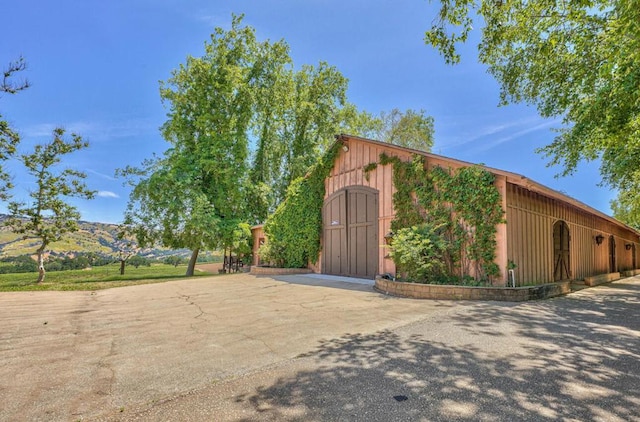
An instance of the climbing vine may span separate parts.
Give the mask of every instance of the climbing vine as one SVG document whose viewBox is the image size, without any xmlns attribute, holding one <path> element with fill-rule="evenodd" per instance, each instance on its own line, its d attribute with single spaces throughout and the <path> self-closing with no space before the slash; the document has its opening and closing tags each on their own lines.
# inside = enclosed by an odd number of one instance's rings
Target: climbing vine
<svg viewBox="0 0 640 422">
<path fill-rule="evenodd" d="M 333 166 L 341 145 L 337 142 L 311 169 L 306 176 L 294 180 L 289 186 L 285 199 L 265 223 L 265 232 L 268 242 L 261 248 L 259 253 L 262 259 L 279 267 L 294 268 L 301 268 L 306 267 L 309 261 L 315 264 L 319 258 L 322 230 L 322 209 L 325 192 L 325 181 Z"/>
<path fill-rule="evenodd" d="M 465 167 L 455 170 L 439 167 L 427 168 L 424 157 L 414 155 L 411 161 L 403 161 L 396 157 L 390 157 L 383 153 L 380 157 L 379 165 L 393 165 L 395 191 L 393 198 L 395 217 L 391 224 L 392 230 L 403 238 L 412 239 L 412 242 L 395 242 L 391 248 L 391 255 L 400 271 L 406 274 L 406 278 L 416 281 L 467 283 L 471 280 L 487 282 L 501 272 L 495 263 L 496 239 L 496 226 L 504 221 L 504 212 L 501 206 L 501 196 L 494 183 L 495 179 L 493 174 L 478 166 Z M 429 277 L 425 276 L 424 265 L 421 269 L 409 264 L 411 257 L 421 260 L 428 254 L 431 260 L 438 259 L 438 265 L 430 265 Z M 435 248 L 434 235 L 440 240 Z"/>
</svg>

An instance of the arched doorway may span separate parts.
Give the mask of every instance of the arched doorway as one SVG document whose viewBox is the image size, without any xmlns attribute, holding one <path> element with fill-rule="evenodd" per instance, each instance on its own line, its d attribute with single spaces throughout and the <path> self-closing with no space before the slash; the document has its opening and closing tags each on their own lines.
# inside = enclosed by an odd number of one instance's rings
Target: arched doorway
<svg viewBox="0 0 640 422">
<path fill-rule="evenodd" d="M 325 202 L 323 209 L 323 250 L 322 273 L 367 278 L 374 278 L 378 271 L 378 191 L 364 186 L 353 186 L 341 190 L 331 195 Z"/>
<path fill-rule="evenodd" d="M 559 281 L 571 279 L 570 262 L 570 235 L 568 226 L 564 221 L 560 220 L 554 224 L 553 229 L 554 257 L 554 281 Z"/>
<path fill-rule="evenodd" d="M 616 251 L 616 247 L 615 238 L 612 234 L 609 238 L 609 272 L 612 273 L 617 272 Z"/>
</svg>

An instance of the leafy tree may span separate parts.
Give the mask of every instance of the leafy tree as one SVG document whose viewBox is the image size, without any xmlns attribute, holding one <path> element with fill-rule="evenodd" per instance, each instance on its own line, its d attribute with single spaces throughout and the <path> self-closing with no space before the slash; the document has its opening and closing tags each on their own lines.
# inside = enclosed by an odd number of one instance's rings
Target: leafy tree
<svg viewBox="0 0 640 422">
<path fill-rule="evenodd" d="M 263 221 L 284 198 L 288 187 L 293 180 L 306 174 L 309 169 L 326 150 L 333 140 L 334 135 L 340 132 L 342 128 L 356 126 L 348 121 L 362 117 L 354 107 L 346 102 L 346 93 L 348 81 L 336 68 L 324 62 L 320 62 L 317 66 L 305 65 L 298 71 L 293 71 L 291 60 L 288 54 L 288 46 L 281 41 L 271 47 L 272 51 L 271 55 L 277 62 L 272 65 L 272 71 L 264 75 L 270 84 L 262 84 L 256 94 L 258 107 L 254 116 L 254 134 L 257 138 L 257 147 L 255 152 L 251 174 L 251 184 L 257 188 L 252 197 L 263 199 L 260 203 L 252 208 L 254 221 Z"/>
<path fill-rule="evenodd" d="M 250 81 L 262 71 L 254 59 L 259 52 L 253 29 L 240 26 L 241 17 L 234 17 L 231 30 L 226 31 L 217 27 L 209 43 L 205 44 L 205 55 L 199 58 L 188 57 L 186 63 L 173 72 L 169 80 L 161 83 L 161 97 L 169 109 L 168 118 L 162 129 L 163 136 L 172 146 L 162 157 L 146 161 L 141 169 L 127 168 L 120 173 L 129 177 L 134 186 L 125 218 L 125 222 L 134 226 L 139 243 L 143 246 L 150 241 L 159 240 L 163 245 L 174 248 L 189 248 L 193 252 L 186 275 L 192 275 L 200 249 L 213 249 L 218 245 L 226 230 L 240 222 L 244 216 L 244 188 L 246 184 L 248 153 L 248 137 L 254 103 Z"/>
<path fill-rule="evenodd" d="M 633 188 L 627 188 L 620 191 L 616 200 L 611 202 L 611 207 L 613 211 L 613 216 L 636 230 L 640 230 L 640 194 L 639 196 L 640 189 L 634 186 Z"/>
<path fill-rule="evenodd" d="M 185 259 L 183 257 L 175 255 L 170 256 L 166 257 L 163 260 L 164 263 L 168 265 L 173 265 L 174 267 L 178 267 L 177 266 L 185 263 Z"/>
<path fill-rule="evenodd" d="M 43 282 L 45 277 L 44 258 L 44 252 L 49 244 L 59 240 L 67 233 L 77 231 L 80 215 L 76 208 L 66 202 L 64 198 L 74 197 L 90 199 L 94 197 L 95 192 L 88 189 L 83 181 L 87 174 L 71 169 L 57 171 L 56 165 L 60 163 L 63 157 L 75 151 L 88 147 L 88 143 L 76 134 L 71 134 L 71 140 L 64 140 L 65 129 L 58 128 L 53 131 L 53 139 L 50 143 L 36 145 L 33 153 L 21 155 L 20 160 L 28 172 L 35 180 L 37 189 L 29 193 L 31 199 L 29 203 L 13 201 L 8 204 L 10 215 L 6 222 L 13 232 L 24 235 L 24 238 L 32 238 L 39 239 L 40 245 L 36 251 L 39 272 L 38 283 Z"/>
<path fill-rule="evenodd" d="M 120 264 L 120 275 L 124 275 L 127 261 L 128 260 L 140 251 L 140 245 L 135 240 L 134 228 L 131 225 L 123 224 L 119 226 L 117 236 L 118 242 L 116 243 L 117 251 L 117 257 Z"/>
<path fill-rule="evenodd" d="M 30 255 L 22 255 L 14 257 L 5 257 L 0 260 L 0 262 L 7 263 L 9 264 L 0 266 L 0 273 L 4 274 L 9 273 L 18 273 L 33 272 L 37 271 L 37 265 Z"/>
<path fill-rule="evenodd" d="M 134 267 L 135 268 L 142 266 L 150 267 L 152 262 L 148 259 L 142 256 L 138 255 L 133 255 L 128 261 L 128 265 L 130 265 Z"/>
<path fill-rule="evenodd" d="M 2 81 L 0 84 L 0 93 L 14 94 L 29 87 L 30 85 L 27 79 L 17 82 L 13 81 L 13 76 L 17 73 L 26 70 L 26 63 L 22 57 L 18 61 L 9 63 L 8 67 L 4 70 Z M 5 161 L 15 154 L 17 146 L 20 140 L 19 134 L 12 129 L 7 121 L 3 119 L 2 113 L 0 116 L 0 162 Z M 7 200 L 9 196 L 8 192 L 12 187 L 9 174 L 5 172 L 0 164 L 0 200 Z"/>
<path fill-rule="evenodd" d="M 448 63 L 458 62 L 460 58 L 456 50 L 457 43 L 466 41 L 473 24 L 473 17 L 476 13 L 484 22 L 478 58 L 501 85 L 501 103 L 524 102 L 535 105 L 542 117 L 560 117 L 564 124 L 555 140 L 540 151 L 551 158 L 550 164 L 563 166 L 563 175 L 571 174 L 582 160 L 602 159 L 601 172 L 604 182 L 627 191 L 640 181 L 640 155 L 638 148 L 640 140 L 640 8 L 636 0 L 549 1 L 545 0 L 506 1 L 483 0 L 477 3 L 463 0 L 442 0 L 439 18 L 426 34 L 426 42 L 438 48 Z M 634 204 L 623 198 L 621 203 Z"/>
<path fill-rule="evenodd" d="M 240 223 L 228 228 L 227 228 L 221 238 L 221 244 L 225 258 L 228 250 L 229 256 L 229 260 L 227 261 L 230 270 L 232 262 L 231 258 L 235 256 L 236 259 L 250 255 L 252 251 L 252 238 L 250 225 L 246 223 Z"/>
<path fill-rule="evenodd" d="M 433 145 L 434 121 L 433 117 L 426 115 L 424 110 L 416 111 L 409 109 L 403 112 L 398 109 L 394 109 L 389 112 L 381 112 L 380 119 L 382 123 L 376 138 L 385 142 L 409 148 L 425 151 L 430 151 Z"/>
<path fill-rule="evenodd" d="M 347 104 L 341 111 L 342 117 L 341 121 L 343 132 L 405 147 L 430 152 L 434 142 L 434 119 L 423 110 L 416 111 L 411 109 L 404 111 L 395 108 L 388 112 L 382 111 L 377 116 L 364 111 L 358 111 L 352 104 Z"/>
</svg>

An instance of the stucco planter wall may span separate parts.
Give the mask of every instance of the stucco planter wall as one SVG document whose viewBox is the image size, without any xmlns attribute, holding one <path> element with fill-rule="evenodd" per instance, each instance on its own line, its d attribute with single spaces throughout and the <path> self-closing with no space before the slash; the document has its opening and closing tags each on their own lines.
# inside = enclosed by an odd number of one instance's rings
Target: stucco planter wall
<svg viewBox="0 0 640 422">
<path fill-rule="evenodd" d="M 569 281 L 533 286 L 511 288 L 507 287 L 477 287 L 446 285 L 437 285 L 410 283 L 393 281 L 377 277 L 375 281 L 375 289 L 383 293 L 410 298 L 425 299 L 454 300 L 489 300 L 517 302 L 531 300 L 543 299 L 566 294 L 571 291 Z"/>
<path fill-rule="evenodd" d="M 258 275 L 280 275 L 303 274 L 307 274 L 313 272 L 309 269 L 305 268 L 286 268 L 270 267 L 252 266 L 249 274 Z"/>
</svg>

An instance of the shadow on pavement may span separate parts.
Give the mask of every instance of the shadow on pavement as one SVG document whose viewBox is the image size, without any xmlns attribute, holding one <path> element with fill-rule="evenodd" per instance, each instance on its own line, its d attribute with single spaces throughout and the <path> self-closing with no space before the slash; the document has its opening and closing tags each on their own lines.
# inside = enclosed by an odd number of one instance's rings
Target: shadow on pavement
<svg viewBox="0 0 640 422">
<path fill-rule="evenodd" d="M 319 364 L 317 370 L 300 372 L 236 398 L 256 411 L 260 420 L 356 420 L 379 421 L 404 420 L 497 420 L 512 421 L 577 420 L 640 421 L 640 284 L 620 282 L 592 291 L 549 300 L 515 305 L 491 302 L 466 306 L 460 311 L 447 316 L 463 335 L 482 335 L 488 340 L 463 346 L 454 342 L 427 340 L 424 334 L 384 331 L 369 335 L 352 334 L 324 343 L 316 350 L 304 356 Z M 513 329 L 510 335 L 521 339 L 514 350 L 492 351 L 491 340 L 507 335 L 497 329 L 506 319 Z"/>
</svg>

